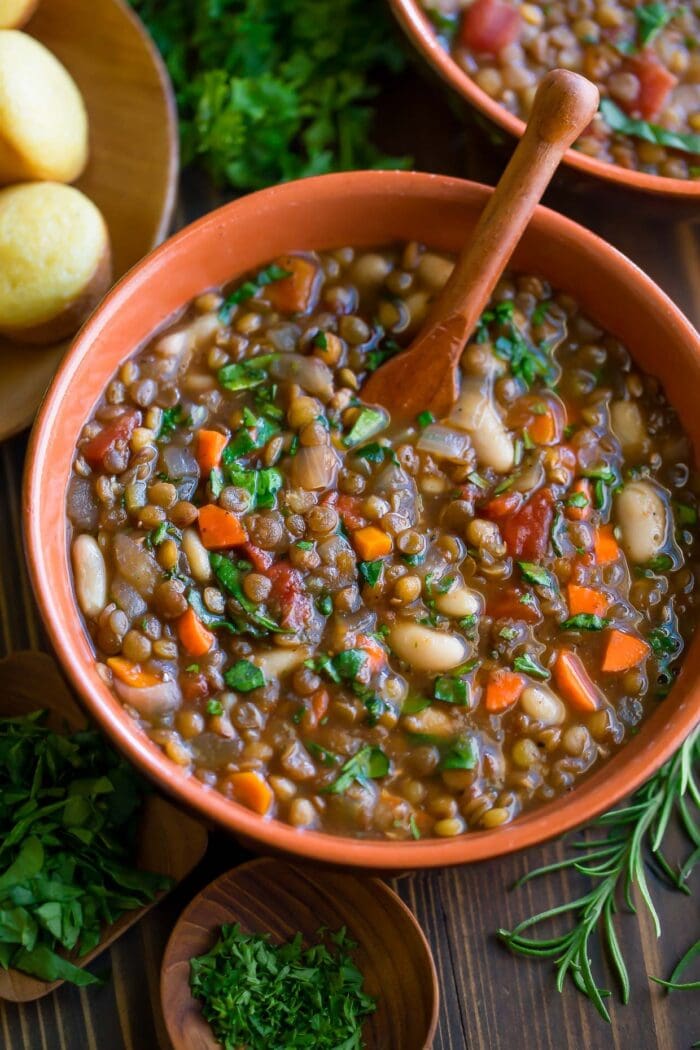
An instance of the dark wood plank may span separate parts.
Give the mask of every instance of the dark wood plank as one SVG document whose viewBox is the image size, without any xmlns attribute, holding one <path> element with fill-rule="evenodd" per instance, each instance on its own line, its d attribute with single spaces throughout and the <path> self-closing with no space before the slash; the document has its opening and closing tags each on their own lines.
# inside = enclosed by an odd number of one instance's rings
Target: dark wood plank
<svg viewBox="0 0 700 1050">
<path fill-rule="evenodd" d="M 434 951 L 444 998 L 435 1050 L 561 1050 L 631 1050 L 683 1050 L 700 1036 L 697 994 L 668 996 L 648 981 L 647 974 L 668 975 L 678 957 L 697 935 L 698 905 L 652 881 L 664 934 L 658 942 L 647 917 L 622 916 L 619 929 L 632 977 L 633 1003 L 625 1008 L 611 1001 L 612 1026 L 605 1025 L 587 1001 L 568 985 L 560 996 L 554 986 L 550 964 L 513 959 L 495 940 L 494 932 L 576 893 L 578 878 L 567 874 L 511 892 L 508 888 L 526 871 L 564 856 L 561 842 L 517 856 L 469 868 L 399 877 L 393 885 L 419 918 Z M 93 971 L 106 979 L 104 986 L 79 991 L 68 986 L 35 1005 L 0 1004 L 0 1047 L 11 1050 L 168 1050 L 159 1002 L 158 972 L 164 946 L 175 919 L 189 899 L 211 879 L 248 856 L 233 839 L 214 834 L 205 861 L 180 887 L 93 965 Z M 697 221 L 649 220 L 635 197 L 623 213 L 555 189 L 549 201 L 609 239 L 651 273 L 697 323 L 700 319 L 700 239 Z M 384 103 L 390 119 L 382 120 L 384 144 L 397 153 L 414 150 L 419 168 L 494 180 L 502 160 L 456 119 L 435 87 L 409 78 L 389 91 Z M 0 654 L 24 647 L 43 647 L 43 635 L 27 582 L 20 542 L 19 497 L 26 437 L 19 437 L 0 447 L 0 500 L 5 526 L 0 532 Z M 200 175 L 187 173 L 177 219 L 179 226 L 226 200 Z"/>
</svg>

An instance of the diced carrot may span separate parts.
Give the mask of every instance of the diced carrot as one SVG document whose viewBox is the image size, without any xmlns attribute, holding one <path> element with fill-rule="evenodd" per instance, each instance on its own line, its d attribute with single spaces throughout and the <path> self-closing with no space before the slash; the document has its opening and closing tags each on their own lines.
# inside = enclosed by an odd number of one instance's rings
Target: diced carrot
<svg viewBox="0 0 700 1050">
<path fill-rule="evenodd" d="M 608 597 L 602 592 L 593 588 L 572 583 L 569 583 L 567 588 L 569 612 L 572 617 L 582 614 L 588 614 L 600 616 L 604 616 L 608 609 L 610 604 Z"/>
<path fill-rule="evenodd" d="M 359 557 L 366 562 L 388 555 L 392 549 L 392 540 L 388 534 L 376 526 L 369 525 L 356 530 L 352 534 L 352 542 Z"/>
<path fill-rule="evenodd" d="M 602 565 L 609 564 L 617 560 L 620 553 L 619 547 L 613 533 L 613 529 L 612 525 L 602 525 L 596 530 L 594 542 L 594 549 L 597 563 Z"/>
<path fill-rule="evenodd" d="M 345 494 L 340 494 L 334 502 L 345 528 L 352 531 L 363 527 L 367 524 L 367 520 L 361 513 L 362 501 L 357 497 Z M 325 500 L 322 502 L 331 502 Z"/>
<path fill-rule="evenodd" d="M 264 294 L 276 310 L 287 314 L 307 311 L 315 305 L 318 282 L 319 269 L 315 263 L 302 256 L 285 255 L 276 260 L 275 264 L 291 274 L 287 277 L 271 283 L 265 288 Z"/>
<path fill-rule="evenodd" d="M 199 509 L 198 524 L 203 545 L 209 550 L 241 545 L 247 541 L 247 535 L 238 518 L 232 513 L 227 511 L 215 504 L 208 504 Z"/>
<path fill-rule="evenodd" d="M 161 678 L 152 672 L 144 671 L 141 666 L 123 657 L 109 657 L 106 662 L 115 676 L 126 685 L 138 688 L 147 688 L 160 684 Z"/>
<path fill-rule="evenodd" d="M 542 614 L 535 600 L 529 601 L 522 601 L 527 596 L 526 592 L 514 587 L 507 587 L 487 599 L 486 611 L 488 615 L 494 619 L 507 619 L 520 620 L 530 623 L 541 622 Z"/>
<path fill-rule="evenodd" d="M 519 698 L 524 687 L 524 678 L 519 674 L 504 669 L 500 669 L 490 673 L 486 689 L 485 706 L 490 713 L 500 713 L 511 707 Z"/>
<path fill-rule="evenodd" d="M 311 694 L 309 706 L 305 707 L 301 719 L 302 726 L 306 729 L 315 729 L 326 715 L 330 701 L 330 697 L 328 692 L 325 688 L 320 687 Z"/>
<path fill-rule="evenodd" d="M 570 495 L 582 495 L 588 502 L 582 506 L 566 506 L 565 509 L 566 516 L 571 520 L 579 521 L 588 519 L 591 513 L 593 500 L 592 487 L 590 480 L 586 478 L 580 478 L 575 481 L 570 491 Z"/>
<path fill-rule="evenodd" d="M 177 631 L 180 641 L 190 654 L 196 657 L 205 655 L 211 648 L 214 643 L 214 634 L 208 630 L 191 607 L 177 619 Z"/>
<path fill-rule="evenodd" d="M 616 672 L 628 670 L 642 662 L 650 654 L 650 646 L 641 638 L 614 628 L 609 631 L 602 666 L 603 672 Z"/>
<path fill-rule="evenodd" d="M 516 429 L 526 430 L 532 441 L 539 445 L 558 445 L 561 440 L 566 421 L 566 413 L 563 403 L 554 395 L 545 395 L 529 394 L 517 399 L 508 414 L 509 425 Z"/>
<path fill-rule="evenodd" d="M 385 650 L 381 644 L 374 638 L 365 634 L 359 634 L 356 638 L 356 645 L 365 653 L 372 675 L 381 670 L 387 662 L 387 655 Z"/>
<path fill-rule="evenodd" d="M 222 454 L 228 440 L 226 436 L 218 431 L 203 429 L 197 432 L 197 440 L 196 457 L 202 473 L 206 476 L 213 470 L 220 466 Z"/>
<path fill-rule="evenodd" d="M 599 709 L 601 705 L 601 696 L 577 654 L 571 650 L 565 649 L 559 649 L 556 655 L 553 668 L 554 680 L 563 698 L 576 710 L 583 713 L 590 713 Z"/>
<path fill-rule="evenodd" d="M 271 806 L 273 798 L 273 793 L 265 778 L 255 771 L 243 771 L 230 774 L 227 779 L 230 786 L 233 798 L 260 815 L 265 815 Z"/>
</svg>

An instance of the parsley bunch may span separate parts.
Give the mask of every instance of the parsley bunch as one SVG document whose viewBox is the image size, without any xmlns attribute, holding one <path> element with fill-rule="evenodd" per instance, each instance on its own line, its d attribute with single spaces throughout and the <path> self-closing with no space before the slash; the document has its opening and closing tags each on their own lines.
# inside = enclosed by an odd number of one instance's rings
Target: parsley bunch
<svg viewBox="0 0 700 1050">
<path fill-rule="evenodd" d="M 171 883 L 167 878 L 137 869 L 134 862 L 136 822 L 145 791 L 137 773 L 107 745 L 100 733 L 85 730 L 64 737 L 44 726 L 44 713 L 39 711 L 22 718 L 0 718 L 0 967 L 12 967 L 47 981 L 62 979 L 80 985 L 99 983 L 98 978 L 73 964 L 64 953 L 73 952 L 82 957 L 98 945 L 105 925 L 113 924 L 123 912 L 140 908 Z"/>
<path fill-rule="evenodd" d="M 400 71 L 404 60 L 382 5 L 358 0 L 130 0 L 161 50 L 174 85 L 179 109 L 183 163 L 199 162 L 217 181 L 245 191 L 305 176 L 359 168 L 407 166 L 407 159 L 384 156 L 368 139 L 374 115 L 372 101 L 378 93 L 381 73 Z"/>
<path fill-rule="evenodd" d="M 302 935 L 298 934 L 288 943 L 273 946 L 267 936 L 244 933 L 239 925 L 222 925 L 219 939 L 210 952 L 191 960 L 190 984 L 193 994 L 202 1004 L 202 1013 L 225 1050 L 244 1046 L 250 1050 L 359 1050 L 363 1045 L 362 1022 L 376 1007 L 375 1000 L 363 991 L 363 977 L 349 954 L 356 947 L 343 928 L 335 933 L 318 931 L 325 939 L 307 948 L 302 948 Z"/>
</svg>

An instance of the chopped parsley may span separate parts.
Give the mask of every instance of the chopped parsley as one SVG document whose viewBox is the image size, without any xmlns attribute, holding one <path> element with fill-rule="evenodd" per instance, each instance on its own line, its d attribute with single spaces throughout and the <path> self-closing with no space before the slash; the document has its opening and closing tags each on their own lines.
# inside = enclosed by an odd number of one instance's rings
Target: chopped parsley
<svg viewBox="0 0 700 1050">
<path fill-rule="evenodd" d="M 478 760 L 478 750 L 473 738 L 463 738 L 454 743 L 442 756 L 439 767 L 440 771 L 459 770 L 470 770 L 476 767 Z"/>
<path fill-rule="evenodd" d="M 674 132 L 643 120 L 629 117 L 609 98 L 603 98 L 600 104 L 600 111 L 607 124 L 613 131 L 687 153 L 700 154 L 700 134 Z"/>
<path fill-rule="evenodd" d="M 388 416 L 383 410 L 369 407 L 363 405 L 349 432 L 343 439 L 343 445 L 348 448 L 361 444 L 385 429 L 388 423 Z"/>
<path fill-rule="evenodd" d="M 516 657 L 513 662 L 513 666 L 515 670 L 543 680 L 550 679 L 550 672 L 540 664 L 533 659 L 529 654 L 525 654 Z"/>
<path fill-rule="evenodd" d="M 390 761 L 380 747 L 366 746 L 359 751 L 344 764 L 339 776 L 325 791 L 332 794 L 342 794 L 355 783 L 366 786 L 368 779 L 379 779 L 387 775 L 390 769 Z"/>
<path fill-rule="evenodd" d="M 219 310 L 219 318 L 225 325 L 229 322 L 233 309 L 241 303 L 255 296 L 259 290 L 268 285 L 291 276 L 291 271 L 282 268 L 276 264 L 272 264 L 259 272 L 253 280 L 246 281 L 231 293 L 225 300 Z"/>
<path fill-rule="evenodd" d="M 399 462 L 395 452 L 391 447 L 382 445 L 378 442 L 374 442 L 354 450 L 353 455 L 365 459 L 369 462 L 376 464 L 384 463 L 387 459 L 394 464 L 398 466 Z"/>
<path fill-rule="evenodd" d="M 220 700 L 214 699 L 208 699 L 206 706 L 206 711 L 209 716 L 219 716 L 223 715 L 223 706 Z"/>
<path fill-rule="evenodd" d="M 556 589 L 556 581 L 552 573 L 543 567 L 531 562 L 518 561 L 518 565 L 525 581 L 534 585 L 546 587 L 552 589 Z"/>
<path fill-rule="evenodd" d="M 161 421 L 157 436 L 157 441 L 165 441 L 169 439 L 171 435 L 183 421 L 183 410 L 182 405 L 178 404 L 172 407 L 164 409 L 162 413 Z"/>
<path fill-rule="evenodd" d="M 242 658 L 224 672 L 224 681 L 229 688 L 238 692 L 249 692 L 265 685 L 265 678 L 262 669 Z"/>
<path fill-rule="evenodd" d="M 444 702 L 461 706 L 469 706 L 469 687 L 467 682 L 461 677 L 443 676 L 436 679 L 434 686 L 434 699 Z"/>
<path fill-rule="evenodd" d="M 383 567 L 383 563 L 382 559 L 376 559 L 378 560 L 361 562 L 358 565 L 359 572 L 361 577 L 370 587 L 374 587 L 377 583 L 382 573 Z"/>
<path fill-rule="evenodd" d="M 609 620 L 594 614 L 581 613 L 567 619 L 560 626 L 562 630 L 580 630 L 599 631 L 605 629 L 609 624 Z"/>
<path fill-rule="evenodd" d="M 428 411 L 422 411 L 416 418 L 417 424 L 422 430 L 435 421 L 436 418 L 432 412 Z"/>
<path fill-rule="evenodd" d="M 237 467 L 230 467 L 228 471 L 229 482 L 233 486 L 244 489 L 251 495 L 251 509 L 269 509 L 274 507 L 276 502 L 276 496 L 283 483 L 282 473 L 277 468 L 271 467 L 257 470 Z"/>
</svg>

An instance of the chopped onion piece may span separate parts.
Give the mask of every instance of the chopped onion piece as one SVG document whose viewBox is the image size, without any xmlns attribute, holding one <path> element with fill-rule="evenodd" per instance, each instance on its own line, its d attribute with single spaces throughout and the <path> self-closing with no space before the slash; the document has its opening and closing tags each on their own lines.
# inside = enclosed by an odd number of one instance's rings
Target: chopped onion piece
<svg viewBox="0 0 700 1050">
<path fill-rule="evenodd" d="M 471 449 L 471 441 L 467 432 L 463 430 L 456 430 L 441 424 L 430 424 L 422 433 L 417 443 L 417 448 L 440 458 L 453 462 L 463 462 L 467 457 Z"/>
<path fill-rule="evenodd" d="M 183 700 L 178 682 L 174 679 L 165 680 L 155 685 L 143 687 L 129 686 L 115 677 L 113 683 L 114 687 L 120 698 L 134 708 L 143 717 L 149 720 L 160 717 L 179 706 Z"/>
<path fill-rule="evenodd" d="M 307 490 L 319 490 L 329 488 L 334 485 L 339 465 L 339 457 L 334 449 L 326 445 L 301 447 L 292 460 L 292 479 L 294 485 Z"/>
<path fill-rule="evenodd" d="M 317 358 L 288 353 L 277 356 L 270 364 L 269 371 L 273 379 L 290 381 L 296 383 L 307 393 L 318 397 L 324 403 L 328 401 L 333 393 L 333 375 L 329 368 Z M 250 362 L 254 365 L 255 359 Z"/>
</svg>

